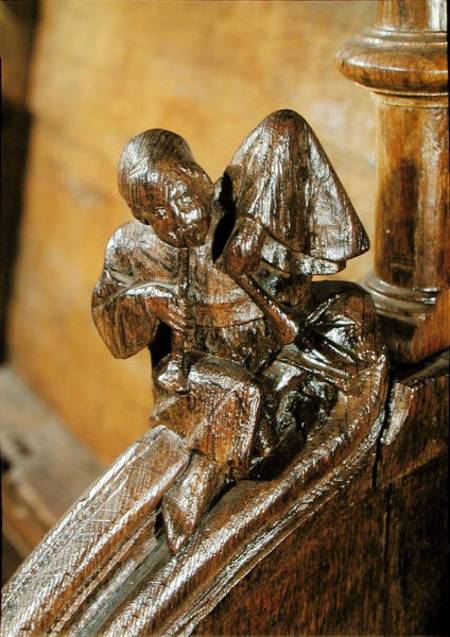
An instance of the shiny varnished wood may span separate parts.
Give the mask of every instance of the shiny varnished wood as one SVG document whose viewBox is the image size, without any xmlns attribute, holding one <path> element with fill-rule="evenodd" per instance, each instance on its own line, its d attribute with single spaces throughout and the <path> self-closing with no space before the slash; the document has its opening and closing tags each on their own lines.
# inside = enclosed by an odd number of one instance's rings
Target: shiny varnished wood
<svg viewBox="0 0 450 637">
<path fill-rule="evenodd" d="M 248 135 L 215 185 L 195 161 L 186 142 L 174 133 L 154 128 L 136 136 L 125 146 L 119 166 L 119 190 L 135 218 L 115 232 L 107 248 L 104 267 L 93 295 L 93 318 L 102 337 L 115 357 L 126 358 L 147 347 L 151 348 L 156 399 L 148 433 L 127 451 L 75 506 L 37 549 L 9 585 L 4 596 L 4 635 L 49 633 L 74 635 L 120 635 L 175 634 L 189 632 L 246 573 L 265 557 L 296 528 L 302 526 L 354 479 L 374 450 L 381 431 L 387 386 L 387 361 L 369 294 L 351 282 L 312 282 L 312 275 L 342 271 L 347 260 L 368 249 L 368 240 L 358 216 L 316 136 L 302 116 L 287 110 L 270 114 Z"/>
<path fill-rule="evenodd" d="M 102 263 L 104 245 L 114 230 L 128 219 L 126 208 L 114 188 L 118 157 L 125 140 L 148 127 L 159 127 L 176 131 L 189 141 L 197 160 L 216 181 L 239 142 L 265 114 L 286 106 L 300 110 L 319 136 L 370 236 L 373 232 L 374 166 L 374 126 L 370 96 L 336 73 L 333 56 L 338 45 L 371 21 L 373 0 L 254 3 L 250 2 L 187 0 L 140 2 L 99 2 L 42 0 L 27 99 L 33 121 L 31 150 L 27 165 L 23 219 L 7 338 L 14 367 L 72 431 L 103 462 L 110 465 L 122 451 L 145 432 L 147 416 L 153 405 L 146 350 L 122 363 L 113 359 L 98 337 L 89 315 L 89 297 Z M 18 81 L 16 50 L 9 55 L 0 41 L 4 65 L 3 94 L 8 97 L 8 79 Z M 366 269 L 372 257 L 367 253 L 349 262 L 344 277 L 356 281 Z"/>
<path fill-rule="evenodd" d="M 450 299 L 449 284 L 450 260 L 448 190 L 448 75 L 446 29 L 446 2 L 433 0 L 386 0 L 378 3 L 374 25 L 352 40 L 339 52 L 338 61 L 341 71 L 351 79 L 371 89 L 375 97 L 378 137 L 378 184 L 376 213 L 377 217 L 374 274 L 367 278 L 365 284 L 373 296 L 386 328 L 385 332 L 392 351 L 398 359 L 408 362 L 418 361 L 450 345 Z"/>
<path fill-rule="evenodd" d="M 436 356 L 426 364 L 393 373 L 385 423 L 376 448 L 367 458 L 356 480 L 346 486 L 332 503 L 295 531 L 241 581 L 230 592 L 195 629 L 194 634 L 211 635 L 365 635 L 448 635 L 447 593 L 448 589 L 448 501 L 447 473 L 449 385 L 449 353 Z"/>
<path fill-rule="evenodd" d="M 268 116 L 242 144 L 214 188 L 181 138 L 166 131 L 147 131 L 126 146 L 120 171 L 120 189 L 136 218 L 113 235 L 93 300 L 94 320 L 112 354 L 124 358 L 149 345 L 155 363 L 154 376 L 157 398 L 148 433 L 127 451 L 75 506 L 27 562 L 6 590 L 3 630 L 8 634 L 122 635 L 251 634 L 447 634 L 442 601 L 445 595 L 445 468 L 448 359 L 443 355 L 416 367 L 396 365 L 388 381 L 387 363 L 372 302 L 368 294 L 353 284 L 310 281 L 313 274 L 341 271 L 347 260 L 367 247 L 365 234 L 343 188 L 307 122 L 290 110 Z M 408 3 L 383 3 L 380 20 L 386 32 L 388 20 L 402 19 L 406 31 L 438 24 Z M 422 344 L 416 322 L 409 320 L 417 351 L 432 352 L 438 331 L 427 334 L 428 316 L 421 322 Z M 394 325 L 400 325 L 398 352 L 412 352 L 404 321 L 384 321 L 384 334 L 394 350 Z M 395 312 L 405 312 L 404 296 L 411 292 L 402 279 Z M 337 230 L 334 242 L 328 233 L 335 221 Z M 200 231 L 189 234 L 191 221 Z"/>
<path fill-rule="evenodd" d="M 211 500 L 234 481 L 258 473 L 295 451 L 306 432 L 307 417 L 299 414 L 316 408 L 325 415 L 337 399 L 336 389 L 345 393 L 352 376 L 374 361 L 380 348 L 369 297 L 353 285 L 310 284 L 312 275 L 339 272 L 347 260 L 368 249 L 368 238 L 335 172 L 309 125 L 297 113 L 285 110 L 267 116 L 244 141 L 215 187 L 194 159 L 185 141 L 176 134 L 156 129 L 139 134 L 126 145 L 119 165 L 119 189 L 136 220 L 118 230 L 108 246 L 104 270 L 93 296 L 93 317 L 101 334 L 114 355 L 127 358 L 149 344 L 155 355 L 154 383 L 157 393 L 154 418 L 180 435 L 194 454 L 205 456 L 200 465 L 195 461 L 173 495 L 165 500 L 162 511 L 173 551 L 184 542 Z M 201 491 L 194 505 L 194 491 Z M 329 389 L 323 394 L 323 380 Z"/>
</svg>

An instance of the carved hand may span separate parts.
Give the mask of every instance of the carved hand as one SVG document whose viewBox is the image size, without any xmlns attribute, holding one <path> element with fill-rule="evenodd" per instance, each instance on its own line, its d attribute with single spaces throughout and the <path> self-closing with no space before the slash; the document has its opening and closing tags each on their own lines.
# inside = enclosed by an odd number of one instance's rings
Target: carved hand
<svg viewBox="0 0 450 637">
<path fill-rule="evenodd" d="M 181 332 L 185 333 L 193 329 L 193 323 L 187 310 L 187 303 L 186 299 L 177 296 L 177 287 L 167 284 L 157 284 L 153 283 L 145 286 L 145 298 L 148 309 L 158 317 L 163 322 L 176 332 Z"/>
<path fill-rule="evenodd" d="M 297 336 L 300 330 L 300 327 L 298 321 L 291 317 L 285 312 L 279 311 L 275 317 L 272 317 L 272 325 L 276 334 L 277 340 L 280 345 L 286 345 L 293 342 Z"/>
</svg>

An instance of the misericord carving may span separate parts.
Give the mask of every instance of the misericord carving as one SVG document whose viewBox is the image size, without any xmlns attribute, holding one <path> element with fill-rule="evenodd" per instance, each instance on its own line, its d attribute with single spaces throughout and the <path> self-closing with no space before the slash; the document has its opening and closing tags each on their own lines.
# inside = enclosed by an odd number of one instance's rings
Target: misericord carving
<svg viewBox="0 0 450 637">
<path fill-rule="evenodd" d="M 127 449 L 81 497 L 28 558 L 3 591 L 2 630 L 5 637 L 48 634 L 81 637 L 103 636 L 188 635 L 230 589 L 292 532 L 305 527 L 368 467 L 381 431 L 387 387 L 386 355 L 378 336 L 373 304 L 367 293 L 353 283 L 311 280 L 315 274 L 332 274 L 344 269 L 346 261 L 368 248 L 367 237 L 342 186 L 315 135 L 303 118 L 288 110 L 269 115 L 243 142 L 219 181 L 214 185 L 177 134 L 153 129 L 133 138 L 125 147 L 119 167 L 119 187 L 135 218 L 116 231 L 107 247 L 104 266 L 93 295 L 93 315 L 96 326 L 113 355 L 122 359 L 150 347 L 156 400 L 149 431 Z"/>
<path fill-rule="evenodd" d="M 376 362 L 382 348 L 378 339 L 373 306 L 369 296 L 358 286 L 344 282 L 312 281 L 313 275 L 333 274 L 343 269 L 347 260 L 369 249 L 367 236 L 342 185 L 315 134 L 305 120 L 293 111 L 283 110 L 269 115 L 254 129 L 237 150 L 221 179 L 215 185 L 194 159 L 186 142 L 175 133 L 155 128 L 134 137 L 124 148 L 119 167 L 119 189 L 135 218 L 117 230 L 107 246 L 104 268 L 93 294 L 93 316 L 97 328 L 113 355 L 124 359 L 149 346 L 152 356 L 156 402 L 150 425 L 168 428 L 177 436 L 177 445 L 189 458 L 186 469 L 162 497 L 160 509 L 170 551 L 177 552 L 188 539 L 204 514 L 225 491 L 242 479 L 272 479 L 308 441 L 309 433 L 326 421 L 339 398 L 348 395 L 350 414 L 352 394 L 370 390 L 363 372 Z"/>
</svg>

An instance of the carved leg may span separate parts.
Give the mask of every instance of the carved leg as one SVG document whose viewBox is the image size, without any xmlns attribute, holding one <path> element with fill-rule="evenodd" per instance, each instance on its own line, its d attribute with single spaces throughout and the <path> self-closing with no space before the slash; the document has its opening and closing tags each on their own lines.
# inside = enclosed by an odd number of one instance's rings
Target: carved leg
<svg viewBox="0 0 450 637">
<path fill-rule="evenodd" d="M 222 467 L 200 454 L 194 452 L 188 469 L 163 498 L 162 511 L 167 533 L 167 542 L 171 552 L 175 554 L 187 540 L 214 498 L 220 493 L 227 481 L 227 474 L 226 467 Z"/>
</svg>

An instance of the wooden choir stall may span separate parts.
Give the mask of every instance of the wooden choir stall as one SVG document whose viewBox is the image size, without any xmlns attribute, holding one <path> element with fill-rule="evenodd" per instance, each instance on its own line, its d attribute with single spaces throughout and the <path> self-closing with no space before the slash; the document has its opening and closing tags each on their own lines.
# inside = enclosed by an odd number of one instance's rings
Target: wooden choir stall
<svg viewBox="0 0 450 637">
<path fill-rule="evenodd" d="M 370 247 L 366 232 L 320 141 L 306 120 L 294 110 L 280 110 L 268 115 L 242 140 L 220 179 L 213 183 L 180 135 L 163 129 L 146 130 L 126 143 L 118 165 L 119 192 L 130 209 L 130 218 L 110 239 L 92 301 L 93 320 L 101 337 L 115 358 L 127 358 L 148 347 L 152 357 L 155 404 L 147 432 L 124 452 L 48 533 L 2 590 L 2 636 L 139 637 L 150 635 L 447 635 L 447 466 L 449 307 L 448 131 L 446 17 L 444 0 L 378 0 L 374 24 L 345 44 L 336 57 L 340 72 L 373 92 L 377 131 L 377 189 L 374 269 L 359 285 L 330 277 Z"/>
</svg>

